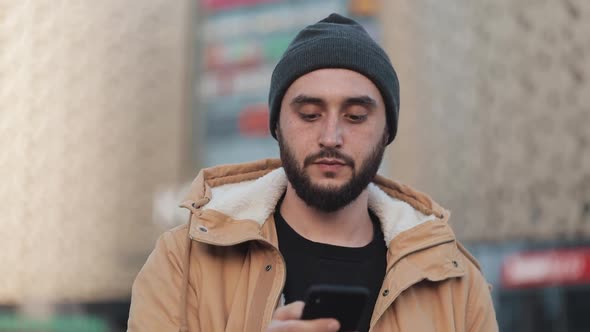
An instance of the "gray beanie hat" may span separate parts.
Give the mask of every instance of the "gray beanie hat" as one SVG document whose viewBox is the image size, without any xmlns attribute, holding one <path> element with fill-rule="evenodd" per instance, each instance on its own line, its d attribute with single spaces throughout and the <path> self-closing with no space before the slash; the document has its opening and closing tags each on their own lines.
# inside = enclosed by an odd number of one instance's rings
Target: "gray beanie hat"
<svg viewBox="0 0 590 332">
<path fill-rule="evenodd" d="M 319 22 L 303 29 L 290 44 L 272 73 L 269 95 L 270 121 L 270 133 L 276 139 L 276 128 L 283 97 L 290 85 L 298 78 L 312 71 L 325 68 L 345 68 L 359 73 L 370 79 L 380 91 L 385 104 L 386 116 L 389 133 L 389 139 L 388 144 L 392 142 L 396 135 L 399 112 L 399 84 L 397 75 L 386 53 L 368 34 L 361 25 L 349 18 L 336 14 L 332 14 Z"/>
</svg>

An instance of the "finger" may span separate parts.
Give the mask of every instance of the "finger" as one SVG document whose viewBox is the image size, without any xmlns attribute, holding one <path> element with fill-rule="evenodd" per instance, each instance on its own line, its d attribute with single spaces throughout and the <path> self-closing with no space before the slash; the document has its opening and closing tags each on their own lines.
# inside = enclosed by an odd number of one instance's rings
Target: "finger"
<svg viewBox="0 0 590 332">
<path fill-rule="evenodd" d="M 300 301 L 296 301 L 285 306 L 278 308 L 273 315 L 273 319 L 278 320 L 297 320 L 301 317 L 303 310 L 304 306 L 304 302 Z"/>
<path fill-rule="evenodd" d="M 329 318 L 322 318 L 324 319 L 304 320 L 290 320 L 278 321 L 278 320 L 271 322 L 269 327 L 268 332 L 293 332 L 297 331 L 306 332 L 335 332 L 339 330 L 340 326 L 339 322 L 335 319 Z"/>
</svg>

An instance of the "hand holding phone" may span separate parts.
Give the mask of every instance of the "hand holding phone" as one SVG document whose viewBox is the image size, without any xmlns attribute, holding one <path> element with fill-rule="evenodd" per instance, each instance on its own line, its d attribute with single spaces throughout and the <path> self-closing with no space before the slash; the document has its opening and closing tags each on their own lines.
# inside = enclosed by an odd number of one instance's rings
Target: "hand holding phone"
<svg viewBox="0 0 590 332">
<path fill-rule="evenodd" d="M 316 285 L 309 288 L 306 295 L 305 305 L 301 319 L 305 320 L 321 318 L 334 318 L 338 320 L 341 326 L 339 331 L 357 331 L 363 314 L 366 309 L 369 293 L 368 289 L 363 287 L 349 286 L 325 285 Z"/>
<path fill-rule="evenodd" d="M 273 315 L 273 319 L 268 327 L 267 332 L 299 331 L 322 332 L 334 332 L 339 331 L 340 325 L 336 319 L 330 318 L 325 318 L 310 320 L 301 320 L 301 318 L 304 306 L 304 302 L 300 301 L 297 301 L 278 308 Z"/>
</svg>

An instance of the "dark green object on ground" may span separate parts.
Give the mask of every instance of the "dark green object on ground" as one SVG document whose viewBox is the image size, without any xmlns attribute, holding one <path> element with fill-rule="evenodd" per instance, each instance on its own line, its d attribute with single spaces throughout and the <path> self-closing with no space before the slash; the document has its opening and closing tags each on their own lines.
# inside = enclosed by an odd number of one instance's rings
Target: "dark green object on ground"
<svg viewBox="0 0 590 332">
<path fill-rule="evenodd" d="M 0 313 L 0 331 L 5 332 L 21 331 L 34 332 L 109 332 L 108 324 L 102 319 L 96 317 L 79 315 L 56 316 L 46 319 L 37 318 L 15 314 L 4 314 Z"/>
</svg>

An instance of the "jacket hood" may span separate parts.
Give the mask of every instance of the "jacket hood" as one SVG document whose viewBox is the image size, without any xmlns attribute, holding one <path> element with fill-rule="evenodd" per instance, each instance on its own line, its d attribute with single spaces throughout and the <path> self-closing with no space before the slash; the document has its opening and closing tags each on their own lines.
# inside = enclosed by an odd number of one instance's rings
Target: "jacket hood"
<svg viewBox="0 0 590 332">
<path fill-rule="evenodd" d="M 287 186 L 288 180 L 279 159 L 267 159 L 249 163 L 218 166 L 202 170 L 192 184 L 189 194 L 181 206 L 193 210 L 200 207 L 201 212 L 212 211 L 222 214 L 236 221 L 250 220 L 262 226 L 275 209 L 277 203 L 285 191 Z M 378 175 L 368 187 L 369 195 L 369 207 L 380 220 L 387 246 L 400 233 L 427 222 L 448 217 L 448 212 L 437 204 L 427 196 L 406 186 L 387 179 Z"/>
</svg>

